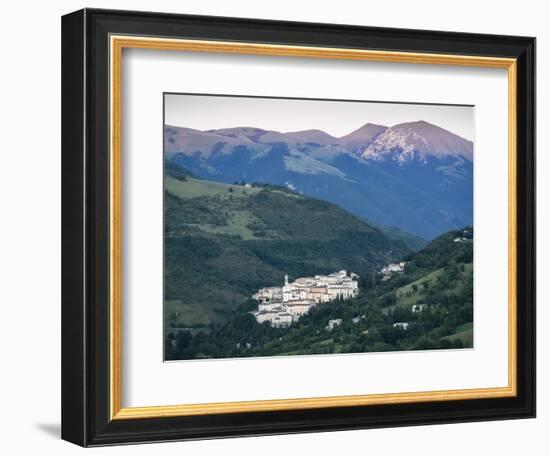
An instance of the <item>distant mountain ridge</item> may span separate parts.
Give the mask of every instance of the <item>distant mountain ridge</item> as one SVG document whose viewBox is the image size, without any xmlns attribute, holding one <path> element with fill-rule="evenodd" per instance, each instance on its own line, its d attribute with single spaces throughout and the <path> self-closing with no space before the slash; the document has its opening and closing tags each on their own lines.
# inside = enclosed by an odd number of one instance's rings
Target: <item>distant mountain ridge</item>
<svg viewBox="0 0 550 456">
<path fill-rule="evenodd" d="M 289 132 L 282 132 L 251 127 L 240 127 L 217 129 L 202 131 L 189 128 L 166 125 L 167 139 L 164 152 L 169 156 L 174 153 L 180 152 L 190 154 L 197 152 L 208 155 L 214 152 L 207 147 L 215 148 L 217 143 L 226 143 L 218 147 L 217 153 L 226 146 L 254 144 L 259 151 L 268 146 L 280 143 L 296 145 L 310 145 L 338 147 L 343 152 L 353 152 L 367 159 L 379 159 L 392 150 L 399 149 L 406 153 L 417 151 L 424 157 L 428 155 L 441 156 L 461 156 L 469 160 L 473 160 L 473 143 L 436 125 L 421 120 L 396 125 L 392 127 L 368 123 L 350 133 L 339 138 L 317 129 Z"/>
<path fill-rule="evenodd" d="M 164 143 L 165 159 L 187 168 L 199 177 L 229 183 L 237 181 L 260 182 L 287 186 L 301 193 L 335 203 L 358 216 L 384 225 L 395 226 L 428 239 L 455 228 L 472 224 L 473 172 L 473 143 L 436 125 L 420 120 L 390 127 L 368 123 L 347 135 L 337 138 L 321 130 L 307 130 L 286 133 L 247 126 L 204 131 L 166 125 Z"/>
</svg>

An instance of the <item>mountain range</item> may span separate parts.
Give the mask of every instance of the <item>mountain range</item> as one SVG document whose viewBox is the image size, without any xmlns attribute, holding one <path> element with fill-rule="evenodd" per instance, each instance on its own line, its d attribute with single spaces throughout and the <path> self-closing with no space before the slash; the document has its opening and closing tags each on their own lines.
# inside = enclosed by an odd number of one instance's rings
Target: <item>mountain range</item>
<svg viewBox="0 0 550 456">
<path fill-rule="evenodd" d="M 164 132 L 164 152 L 166 162 L 182 166 L 201 178 L 227 183 L 242 182 L 258 182 L 285 186 L 296 192 L 334 203 L 361 218 L 381 225 L 396 227 L 430 240 L 446 231 L 473 224 L 473 143 L 436 125 L 421 120 L 395 125 L 390 127 L 368 123 L 347 135 L 338 138 L 316 129 L 292 132 L 281 132 L 251 127 L 239 127 L 203 131 L 166 124 Z"/>
</svg>

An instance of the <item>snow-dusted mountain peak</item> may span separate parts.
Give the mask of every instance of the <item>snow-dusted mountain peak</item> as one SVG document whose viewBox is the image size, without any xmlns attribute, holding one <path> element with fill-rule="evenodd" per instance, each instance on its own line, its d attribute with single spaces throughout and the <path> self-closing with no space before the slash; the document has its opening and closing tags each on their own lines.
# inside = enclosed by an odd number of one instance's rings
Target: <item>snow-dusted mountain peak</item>
<svg viewBox="0 0 550 456">
<path fill-rule="evenodd" d="M 415 158 L 425 162 L 428 156 L 439 158 L 454 157 L 473 160 L 473 143 L 442 128 L 421 120 L 407 123 L 399 124 L 389 128 L 376 137 L 374 141 L 360 151 L 361 156 L 368 160 L 381 160 L 392 159 L 402 164 Z"/>
</svg>

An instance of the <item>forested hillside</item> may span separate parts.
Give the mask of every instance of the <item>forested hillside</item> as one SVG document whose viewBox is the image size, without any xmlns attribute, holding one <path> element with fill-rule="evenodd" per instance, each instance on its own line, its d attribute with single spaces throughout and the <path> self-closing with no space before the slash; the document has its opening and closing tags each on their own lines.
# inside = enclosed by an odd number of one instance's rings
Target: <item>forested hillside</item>
<svg viewBox="0 0 550 456">
<path fill-rule="evenodd" d="M 212 325 L 218 325 L 234 318 L 236 309 L 246 305 L 252 293 L 261 287 L 282 284 L 285 273 L 292 277 L 328 273 L 343 269 L 365 276 L 411 251 L 402 241 L 389 239 L 382 231 L 331 203 L 303 196 L 283 187 L 261 184 L 246 185 L 238 184 L 232 185 L 198 179 L 185 169 L 173 164 L 167 164 L 165 182 L 165 315 L 167 334 L 192 334 L 212 332 Z"/>
<path fill-rule="evenodd" d="M 166 358 L 171 359 L 341 353 L 473 347 L 473 233 L 471 227 L 443 234 L 417 253 L 403 253 L 400 257 L 406 264 L 403 272 L 384 276 L 371 268 L 382 258 L 371 259 L 370 266 L 361 271 L 360 292 L 357 298 L 320 304 L 287 328 L 273 328 L 268 323 L 258 324 L 250 312 L 257 304 L 250 299 L 241 303 L 227 320 L 217 322 L 213 320 L 200 328 L 182 328 L 174 312 L 168 313 L 166 348 Z M 346 250 L 338 260 L 345 264 L 346 258 L 355 262 L 353 266 L 345 265 L 350 271 L 361 264 L 353 250 Z M 303 263 L 313 267 L 327 266 L 331 254 L 316 261 L 312 250 L 311 262 Z M 255 199 L 266 189 L 255 189 Z M 332 231 L 319 227 L 320 232 L 325 234 Z M 304 274 L 293 269 L 294 274 Z M 319 252 L 327 251 L 320 247 Z"/>
</svg>

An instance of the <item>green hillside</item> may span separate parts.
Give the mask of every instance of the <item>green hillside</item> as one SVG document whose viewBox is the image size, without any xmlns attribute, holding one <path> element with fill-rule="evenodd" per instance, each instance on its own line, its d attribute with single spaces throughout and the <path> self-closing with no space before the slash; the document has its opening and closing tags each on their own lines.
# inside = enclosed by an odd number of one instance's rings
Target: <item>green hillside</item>
<svg viewBox="0 0 550 456">
<path fill-rule="evenodd" d="M 251 306 L 250 297 L 259 287 L 282 284 L 285 272 L 292 278 L 347 269 L 363 277 L 411 251 L 403 242 L 389 239 L 378 229 L 330 203 L 302 196 L 282 187 L 267 185 L 231 185 L 197 179 L 183 169 L 171 166 L 166 168 L 165 185 L 165 317 L 167 334 L 211 332 L 212 327 L 234 318 L 238 306 Z"/>
<path fill-rule="evenodd" d="M 421 237 L 411 233 L 409 233 L 396 227 L 391 227 L 379 225 L 374 226 L 378 226 L 389 239 L 400 241 L 404 242 L 411 250 L 416 251 L 420 250 L 426 246 L 430 242 Z"/>
<path fill-rule="evenodd" d="M 258 324 L 248 312 L 256 305 L 252 302 L 245 302 L 234 310 L 231 316 L 223 322 L 211 323 L 207 329 L 174 329 L 168 330 L 167 359 L 182 359 L 212 357 L 236 357 L 305 354 L 319 354 L 457 348 L 473 347 L 473 254 L 472 229 L 466 229 L 441 235 L 419 252 L 406 254 L 402 258 L 406 263 L 404 273 L 394 273 L 387 281 L 381 274 L 371 271 L 362 276 L 359 296 L 353 299 L 320 304 L 287 328 L 272 328 L 268 323 Z M 327 324 L 330 319 L 342 319 L 341 324 L 328 331 Z"/>
</svg>

